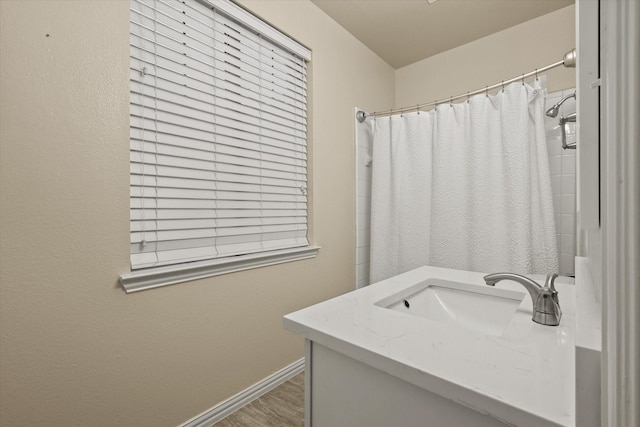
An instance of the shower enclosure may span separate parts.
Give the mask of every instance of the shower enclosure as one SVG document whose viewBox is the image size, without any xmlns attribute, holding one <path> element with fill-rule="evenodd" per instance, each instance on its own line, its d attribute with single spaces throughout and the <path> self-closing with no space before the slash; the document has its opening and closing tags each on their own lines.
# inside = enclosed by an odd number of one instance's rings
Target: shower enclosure
<svg viewBox="0 0 640 427">
<path fill-rule="evenodd" d="M 575 150 L 562 150 L 562 131 L 566 131 L 566 143 L 571 145 L 576 143 L 575 122 L 568 122 L 563 130 L 559 125 L 559 119 L 546 116 L 544 123 L 546 136 L 556 227 L 556 240 L 558 251 L 559 272 L 564 275 L 574 275 L 574 258 L 576 254 L 576 183 Z M 373 141 L 372 117 L 365 117 L 364 121 L 354 120 L 356 139 L 356 203 L 356 284 L 358 288 L 369 284 L 370 255 L 371 192 Z M 575 92 L 574 88 L 549 94 L 545 100 L 545 111 L 565 97 L 569 97 L 558 108 L 557 115 L 563 118 L 575 113 L 575 100 L 569 96 Z M 361 109 L 355 109 L 356 114 Z"/>
</svg>

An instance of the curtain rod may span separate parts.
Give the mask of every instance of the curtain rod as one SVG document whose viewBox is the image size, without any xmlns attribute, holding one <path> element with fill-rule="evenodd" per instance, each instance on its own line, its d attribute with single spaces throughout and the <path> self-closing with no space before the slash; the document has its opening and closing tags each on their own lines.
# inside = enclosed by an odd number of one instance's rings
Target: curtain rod
<svg viewBox="0 0 640 427">
<path fill-rule="evenodd" d="M 482 93 L 486 93 L 490 90 L 502 87 L 506 85 L 521 80 L 524 84 L 524 79 L 535 76 L 537 80 L 538 74 L 563 65 L 568 68 L 575 68 L 577 56 L 575 48 L 565 54 L 563 60 L 554 63 L 533 71 L 497 84 L 456 96 L 417 105 L 379 112 L 367 113 L 363 111 L 358 111 L 356 117 L 361 124 L 368 117 L 376 117 L 389 116 L 410 111 L 417 111 L 428 106 L 435 106 L 446 103 L 450 103 L 461 98 L 465 98 Z"/>
</svg>

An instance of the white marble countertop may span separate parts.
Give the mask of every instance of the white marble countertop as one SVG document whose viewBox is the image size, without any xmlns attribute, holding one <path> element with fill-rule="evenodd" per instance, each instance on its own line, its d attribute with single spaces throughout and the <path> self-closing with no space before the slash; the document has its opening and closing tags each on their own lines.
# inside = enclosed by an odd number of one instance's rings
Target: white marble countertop
<svg viewBox="0 0 640 427">
<path fill-rule="evenodd" d="M 521 285 L 510 281 L 501 281 L 495 287 L 522 292 L 526 295 L 502 336 L 492 336 L 375 306 L 376 302 L 429 278 L 437 278 L 485 286 L 483 274 L 432 267 L 423 267 L 286 315 L 284 319 L 285 329 L 408 382 L 491 416 L 509 425 L 538 427 L 547 425 L 574 426 L 574 364 L 575 298 L 573 282 L 571 278 L 557 278 L 556 285 L 563 314 L 560 325 L 556 327 L 539 325 L 532 321 L 532 300 Z M 539 283 L 543 283 L 543 276 L 530 276 Z"/>
</svg>

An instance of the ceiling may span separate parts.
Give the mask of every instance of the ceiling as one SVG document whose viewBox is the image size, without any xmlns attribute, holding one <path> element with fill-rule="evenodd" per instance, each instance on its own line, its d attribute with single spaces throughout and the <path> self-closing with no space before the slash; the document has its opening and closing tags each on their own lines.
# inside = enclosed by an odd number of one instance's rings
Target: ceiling
<svg viewBox="0 0 640 427">
<path fill-rule="evenodd" d="M 575 0 L 400 0 L 310 0 L 394 68 L 399 68 L 423 59 L 562 8 L 574 3 Z"/>
</svg>

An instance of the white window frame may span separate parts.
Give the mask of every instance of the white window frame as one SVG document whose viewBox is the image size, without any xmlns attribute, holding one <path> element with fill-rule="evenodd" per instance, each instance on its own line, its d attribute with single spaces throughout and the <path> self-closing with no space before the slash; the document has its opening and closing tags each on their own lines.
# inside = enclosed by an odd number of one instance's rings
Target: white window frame
<svg viewBox="0 0 640 427">
<path fill-rule="evenodd" d="M 320 247 L 308 245 L 306 246 L 289 248 L 225 257 L 139 269 L 119 276 L 119 283 L 127 293 L 135 292 L 178 283 L 255 268 L 316 257 Z M 217 12 L 221 12 L 257 33 L 262 37 L 282 47 L 308 62 L 311 58 L 311 52 L 297 42 L 229 0 L 193 0 L 215 8 Z"/>
</svg>

